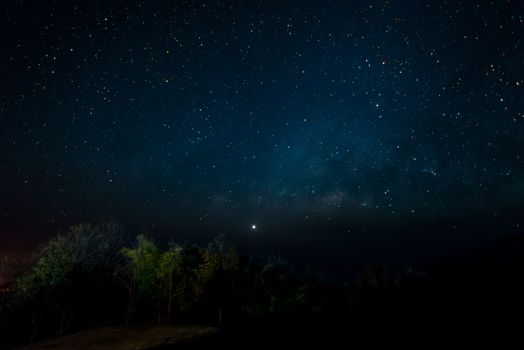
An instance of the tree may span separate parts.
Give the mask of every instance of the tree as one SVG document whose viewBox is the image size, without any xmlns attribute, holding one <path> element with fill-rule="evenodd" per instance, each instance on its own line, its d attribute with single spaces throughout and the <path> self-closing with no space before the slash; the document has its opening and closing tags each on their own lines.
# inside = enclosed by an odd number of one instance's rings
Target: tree
<svg viewBox="0 0 524 350">
<path fill-rule="evenodd" d="M 387 298 L 391 296 L 392 293 L 397 287 L 394 280 L 390 274 L 388 274 L 384 267 L 380 265 L 372 265 L 365 268 L 357 278 L 351 285 L 352 293 L 357 299 L 357 304 L 361 306 L 366 306 L 378 309 L 384 304 Z"/>
<path fill-rule="evenodd" d="M 133 315 L 134 305 L 137 298 L 144 301 L 150 301 L 157 298 L 158 294 L 158 274 L 157 269 L 160 253 L 154 241 L 148 238 L 144 234 L 137 237 L 136 249 L 124 248 L 121 250 L 122 254 L 128 258 L 128 263 L 127 267 L 130 280 L 129 286 L 128 321 L 129 322 Z"/>
<path fill-rule="evenodd" d="M 203 251 L 203 261 L 200 265 L 198 271 L 198 276 L 195 285 L 195 293 L 198 298 L 207 298 L 210 308 L 214 307 L 218 309 L 218 323 L 222 324 L 223 312 L 224 308 L 229 302 L 228 298 L 232 295 L 232 290 L 236 273 L 238 272 L 239 258 L 235 249 L 226 245 L 225 240 L 225 236 L 222 234 L 209 243 L 208 248 Z"/>
<path fill-rule="evenodd" d="M 157 275 L 163 293 L 166 300 L 166 313 L 165 317 L 167 322 L 171 321 L 171 316 L 173 300 L 177 295 L 178 290 L 174 287 L 175 275 L 181 273 L 183 257 L 183 249 L 179 246 L 173 243 L 166 252 L 160 253 Z"/>
<path fill-rule="evenodd" d="M 66 236 L 69 244 L 74 252 L 73 257 L 73 264 L 80 265 L 83 269 L 87 271 L 102 267 L 110 267 L 114 266 L 121 261 L 120 251 L 127 240 L 126 229 L 115 220 L 108 222 L 97 224 L 86 223 L 72 226 Z"/>
<path fill-rule="evenodd" d="M 196 302 L 195 291 L 195 287 L 198 277 L 199 267 L 202 262 L 202 257 L 200 249 L 194 245 L 185 245 L 182 250 L 181 266 L 175 279 L 175 285 L 178 305 L 179 317 L 183 318 L 191 311 Z"/>
<path fill-rule="evenodd" d="M 67 322 L 75 312 L 71 310 L 73 303 L 77 306 L 85 304 L 85 298 L 100 290 L 91 282 L 85 284 L 79 283 L 79 279 L 100 283 L 101 278 L 93 278 L 93 274 L 109 276 L 120 258 L 119 251 L 125 239 L 125 228 L 116 221 L 93 225 L 88 223 L 73 226 L 65 233 L 52 238 L 39 249 L 33 269 L 17 281 L 18 297 L 22 300 L 30 301 L 33 306 L 33 327 L 35 336 L 37 327 L 43 317 L 51 319 L 54 312 L 60 310 L 58 333 L 63 332 L 67 326 Z M 83 309 L 92 312 L 96 310 L 97 304 L 93 307 Z"/>
</svg>

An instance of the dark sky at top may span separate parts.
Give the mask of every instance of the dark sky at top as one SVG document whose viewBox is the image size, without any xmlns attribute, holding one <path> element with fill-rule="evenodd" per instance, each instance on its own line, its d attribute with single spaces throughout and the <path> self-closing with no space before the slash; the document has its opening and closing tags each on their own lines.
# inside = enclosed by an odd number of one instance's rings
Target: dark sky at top
<svg viewBox="0 0 524 350">
<path fill-rule="evenodd" d="M 321 0 L 310 1 L 2 1 L 0 16 L 0 119 L 0 242 L 34 240 L 74 223 L 117 217 L 126 225 L 198 239 L 222 231 L 247 244 L 285 245 L 289 250 L 316 245 L 344 253 L 344 246 L 364 247 L 363 241 L 402 246 L 407 236 L 421 243 L 432 237 L 447 244 L 521 230 L 524 201 L 524 47 L 524 4 L 520 1 L 380 1 Z"/>
</svg>

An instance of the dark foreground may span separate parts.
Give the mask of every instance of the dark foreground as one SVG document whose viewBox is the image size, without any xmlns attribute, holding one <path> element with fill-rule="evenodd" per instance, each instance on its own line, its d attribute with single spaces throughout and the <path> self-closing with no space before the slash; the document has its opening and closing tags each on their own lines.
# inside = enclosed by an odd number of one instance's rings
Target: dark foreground
<svg viewBox="0 0 524 350">
<path fill-rule="evenodd" d="M 524 235 L 498 241 L 489 246 L 434 260 L 398 275 L 392 276 L 379 267 L 371 267 L 351 283 L 310 281 L 306 284 L 293 283 L 293 278 L 277 269 L 274 264 L 267 264 L 259 271 L 247 263 L 248 270 L 238 274 L 236 280 L 222 297 L 230 295 L 221 328 L 200 326 L 158 325 L 99 328 L 73 333 L 94 326 L 90 324 L 63 332 L 74 334 L 48 340 L 21 348 L 25 350 L 62 349 L 128 350 L 167 349 L 267 349 L 276 348 L 303 349 L 384 349 L 389 348 L 414 349 L 524 349 Z M 27 342 L 27 323 L 14 323 L 20 315 L 12 311 L 0 323 L 0 348 L 14 348 Z M 257 306 L 261 308 L 255 317 L 247 318 L 230 310 Z M 94 307 L 108 294 L 104 291 L 98 298 L 80 298 L 82 302 Z M 212 310 L 213 303 L 200 303 L 199 315 L 207 315 L 206 311 Z M 257 283 L 248 284 L 249 288 L 238 282 L 238 276 L 245 278 L 251 276 Z M 215 286 L 224 286 L 229 279 L 220 274 Z M 207 322 L 202 318 L 193 324 L 217 324 L 217 318 Z M 154 305 L 144 303 L 148 310 L 155 310 Z M 296 293 L 296 285 L 301 290 L 306 289 L 307 293 Z M 108 316 L 112 316 L 109 303 L 107 307 Z M 51 322 L 41 322 L 42 328 Z M 55 300 L 60 295 L 50 294 Z M 269 303 L 252 303 L 257 300 Z M 123 324 L 116 321 L 108 324 Z"/>
<path fill-rule="evenodd" d="M 416 327 L 415 322 L 405 329 L 405 320 L 400 316 L 398 324 L 390 324 L 389 328 L 384 328 L 383 321 L 378 320 L 375 325 L 365 321 L 359 325 L 355 324 L 342 326 L 337 326 L 328 321 L 306 325 L 299 321 L 297 324 L 276 324 L 271 327 L 259 328 L 240 328 L 224 331 L 213 327 L 197 326 L 158 326 L 106 327 L 81 332 L 22 347 L 20 350 L 89 350 L 147 350 L 176 349 L 180 350 L 201 349 L 268 349 L 275 348 L 302 349 L 337 349 L 341 348 L 368 349 L 399 347 L 405 349 L 444 349 L 464 348 L 487 349 L 524 349 L 524 337 L 512 332 L 508 332 L 506 339 L 489 339 L 489 334 L 484 333 L 479 327 L 476 331 L 466 324 L 454 329 L 458 324 L 453 321 L 449 324 L 441 324 L 439 329 L 437 324 L 431 324 L 423 321 Z"/>
<path fill-rule="evenodd" d="M 94 329 L 76 333 L 71 335 L 56 338 L 23 347 L 19 350 L 44 350 L 48 349 L 59 350 L 67 350 L 71 349 L 80 350 L 141 350 L 165 348 L 182 346 L 192 342 L 197 342 L 207 337 L 216 336 L 219 332 L 217 328 L 201 326 L 143 326 L 121 327 L 107 327 Z"/>
</svg>

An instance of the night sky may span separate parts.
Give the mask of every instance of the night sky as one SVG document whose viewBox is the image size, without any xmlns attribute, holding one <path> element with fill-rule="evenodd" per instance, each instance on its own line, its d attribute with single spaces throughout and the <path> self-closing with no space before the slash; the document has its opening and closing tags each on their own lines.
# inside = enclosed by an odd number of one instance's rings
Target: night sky
<svg viewBox="0 0 524 350">
<path fill-rule="evenodd" d="M 223 231 L 241 246 L 273 247 L 281 252 L 341 256 L 353 254 L 369 257 L 402 255 L 402 245 L 425 251 L 522 231 L 524 199 L 524 46 L 524 5 L 520 0 L 494 1 L 328 1 L 2 1 L 0 8 L 0 122 L 0 245 L 39 240 L 74 223 L 118 218 L 123 224 L 162 236 L 172 235 L 198 241 Z"/>
</svg>

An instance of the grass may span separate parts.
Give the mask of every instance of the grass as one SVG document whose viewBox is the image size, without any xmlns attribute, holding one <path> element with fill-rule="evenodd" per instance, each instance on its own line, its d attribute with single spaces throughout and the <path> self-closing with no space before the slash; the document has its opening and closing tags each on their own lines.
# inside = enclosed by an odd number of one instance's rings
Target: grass
<svg viewBox="0 0 524 350">
<path fill-rule="evenodd" d="M 145 350 L 170 347 L 179 344 L 185 344 L 218 334 L 218 329 L 212 327 L 198 326 L 157 326 L 143 325 L 141 326 L 119 327 L 106 327 L 89 330 L 33 344 L 20 348 L 20 350 L 69 350 L 73 349 L 78 350 L 90 349 L 95 350 Z"/>
</svg>

